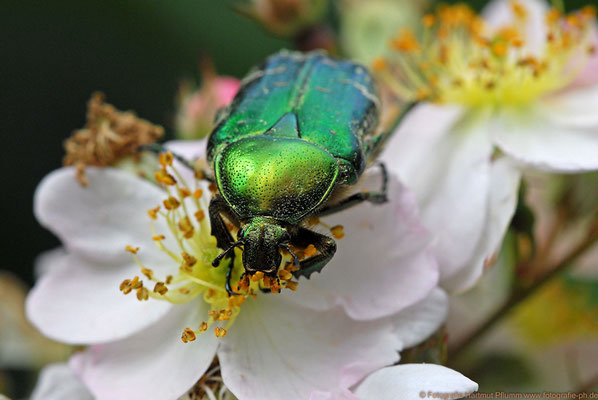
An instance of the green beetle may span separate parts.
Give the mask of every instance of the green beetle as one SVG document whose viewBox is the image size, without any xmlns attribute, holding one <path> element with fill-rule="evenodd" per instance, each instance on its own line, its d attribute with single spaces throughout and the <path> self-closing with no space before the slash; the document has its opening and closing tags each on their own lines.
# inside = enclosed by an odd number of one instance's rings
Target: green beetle
<svg viewBox="0 0 598 400">
<path fill-rule="evenodd" d="M 234 247 L 243 247 L 242 260 L 247 275 L 259 271 L 275 277 L 282 260 L 281 248 L 289 252 L 298 268 L 293 275 L 310 277 L 313 272 L 319 271 L 331 260 L 337 248 L 334 239 L 305 228 L 302 223 L 307 217 L 326 215 L 364 201 L 382 203 L 386 201 L 386 174 L 383 166 L 382 189 L 378 192 L 361 192 L 330 204 L 340 188 L 355 184 L 375 154 L 385 135 L 378 132 L 379 100 L 373 79 L 365 67 L 352 62 L 336 60 L 321 52 L 302 53 L 283 51 L 272 56 L 245 78 L 239 91 L 229 107 L 221 112 L 207 144 L 208 161 L 212 164 L 219 193 L 212 197 L 209 209 L 213 235 L 224 252 L 213 261 L 216 267 L 225 256 L 234 257 Z M 290 250 L 289 244 L 299 247 L 314 246 L 317 251 L 312 257 L 301 260 Z M 227 228 L 223 216 L 239 228 L 236 242 Z M 231 294 L 230 279 L 233 263 L 231 259 L 226 289 Z"/>
</svg>

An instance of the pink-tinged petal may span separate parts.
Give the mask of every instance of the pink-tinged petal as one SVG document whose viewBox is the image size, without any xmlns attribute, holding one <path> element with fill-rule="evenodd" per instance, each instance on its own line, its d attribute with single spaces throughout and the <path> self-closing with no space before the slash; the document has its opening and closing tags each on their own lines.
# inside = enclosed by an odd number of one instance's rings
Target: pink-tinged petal
<svg viewBox="0 0 598 400">
<path fill-rule="evenodd" d="M 408 115 L 399 129 L 389 141 L 381 158 L 416 195 L 424 225 L 435 236 L 436 242 L 434 247 L 440 270 L 440 282 L 452 275 L 469 262 L 474 253 L 486 222 L 491 157 L 492 147 L 486 127 L 488 116 L 485 112 L 463 114 L 462 109 L 424 104 L 417 107 Z"/>
<path fill-rule="evenodd" d="M 313 274 L 310 280 L 300 278 L 297 292 L 289 295 L 290 300 L 317 310 L 328 310 L 340 304 L 351 318 L 362 320 L 373 319 L 391 315 L 421 300 L 436 286 L 438 279 L 438 266 L 430 250 L 431 236 L 420 224 L 414 196 L 391 175 L 389 180 L 388 203 L 377 205 L 366 202 L 322 219 L 328 226 L 343 225 L 345 237 L 337 240 L 337 251 L 333 258 L 320 274 Z M 373 177 L 371 186 L 380 191 L 381 177 L 379 173 Z"/>
<path fill-rule="evenodd" d="M 555 122 L 553 117 L 547 115 L 546 110 L 537 107 L 524 110 L 506 110 L 494 118 L 491 127 L 495 143 L 506 153 L 521 163 L 528 165 L 540 170 L 554 172 L 578 172 L 594 170 L 598 169 L 598 132 L 597 128 L 589 129 L 582 129 Z"/>
<path fill-rule="evenodd" d="M 55 171 L 45 177 L 36 190 L 34 202 L 34 211 L 39 222 L 58 236 L 68 250 L 88 260 L 110 266 L 131 263 L 131 256 L 123 249 L 128 245 L 141 247 L 143 252 L 150 251 L 153 264 L 168 263 L 168 257 L 158 250 L 152 239 L 150 220 L 146 211 L 157 206 L 166 197 L 166 193 L 156 186 L 130 173 L 110 168 L 90 168 L 86 170 L 89 183 L 88 187 L 83 187 L 75 180 L 75 172 L 73 168 L 63 168 Z"/>
<path fill-rule="evenodd" d="M 190 161 L 198 159 L 206 159 L 206 150 L 207 140 L 203 139 L 204 140 L 175 140 L 165 143 L 165 147 L 169 150 L 186 159 Z M 180 165 L 179 163 L 177 167 Z"/>
<path fill-rule="evenodd" d="M 395 333 L 401 341 L 404 348 L 415 346 L 424 341 L 440 328 L 446 318 L 448 311 L 448 299 L 446 294 L 442 289 L 436 288 L 423 300 L 418 303 L 411 306 L 392 317 L 393 327 Z"/>
<path fill-rule="evenodd" d="M 218 354 L 222 369 L 222 376 L 226 385 L 240 400 L 307 399 L 313 391 L 335 391 L 348 388 L 376 369 L 397 362 L 399 344 L 387 319 L 368 323 L 351 320 L 339 309 L 323 312 L 318 312 L 289 303 L 279 296 L 271 295 L 248 301 L 243 305 L 243 309 L 220 347 Z"/>
<path fill-rule="evenodd" d="M 583 87 L 572 90 L 567 90 L 546 98 L 540 103 L 541 113 L 549 121 L 555 124 L 571 128 L 592 129 L 598 132 L 598 84 Z"/>
<path fill-rule="evenodd" d="M 312 392 L 308 400 L 361 400 L 357 396 L 347 389 L 338 390 L 334 392 L 316 391 Z"/>
<path fill-rule="evenodd" d="M 171 312 L 160 321 L 137 335 L 123 340 L 90 347 L 83 352 L 77 353 L 71 357 L 70 365 L 77 375 L 87 386 L 97 400 L 125 399 L 129 400 L 164 399 L 175 399 L 182 395 L 197 382 L 210 365 L 216 352 L 219 340 L 210 332 L 198 336 L 195 341 L 187 343 L 181 342 L 181 332 L 187 327 L 195 328 L 207 316 L 208 306 L 204 301 L 193 301 L 187 304 L 174 307 Z"/>
<path fill-rule="evenodd" d="M 43 368 L 39 377 L 38 382 L 31 395 L 30 400 L 64 400 L 68 399 L 79 400 L 94 400 L 93 396 L 78 378 L 74 375 L 72 371 L 66 363 L 51 364 Z"/>
<path fill-rule="evenodd" d="M 535 55 L 539 55 L 544 49 L 548 30 L 545 22 L 546 18 L 546 13 L 549 9 L 549 4 L 543 0 L 516 0 L 525 10 L 527 15 L 525 21 L 523 34 L 524 38 L 524 45 L 523 50 Z M 516 17 L 513 11 L 511 0 L 492 0 L 484 9 L 482 14 L 489 27 L 496 30 L 508 26 L 520 26 L 521 24 L 516 22 Z"/>
<path fill-rule="evenodd" d="M 220 76 L 214 80 L 213 85 L 214 85 L 213 89 L 217 99 L 219 107 L 225 106 L 229 104 L 237 93 L 241 85 L 241 81 L 236 78 L 225 76 Z"/>
<path fill-rule="evenodd" d="M 585 66 L 576 79 L 568 88 L 577 88 L 595 85 L 598 85 L 598 52 L 593 52 L 586 61 Z M 598 27 L 595 22 L 591 28 L 593 32 L 591 37 L 589 46 L 593 45 L 598 47 Z M 571 62 L 584 62 L 583 60 L 575 59 Z M 588 56 L 585 53 L 583 57 Z"/>
<path fill-rule="evenodd" d="M 139 268 L 131 261 L 120 268 L 109 268 L 91 263 L 73 254 L 67 254 L 62 251 L 54 251 L 48 255 L 39 259 L 42 264 L 38 269 L 45 271 L 29 294 L 26 301 L 26 312 L 29 319 L 43 334 L 53 339 L 71 344 L 85 344 L 106 342 L 126 337 L 149 326 L 164 316 L 171 308 L 170 303 L 151 299 L 141 302 L 136 299 L 134 293 L 126 297 L 118 290 L 122 281 L 139 274 Z"/>
<path fill-rule="evenodd" d="M 444 284 L 447 289 L 453 292 L 458 292 L 466 290 L 473 286 L 483 274 L 485 266 L 491 265 L 492 258 L 496 256 L 500 250 L 503 239 L 516 208 L 521 173 L 511 160 L 503 158 L 493 162 L 491 174 L 491 187 L 489 199 L 488 218 L 484 232 L 471 262 L 454 275 L 446 279 Z"/>
<path fill-rule="evenodd" d="M 405 400 L 443 398 L 452 394 L 457 398 L 465 397 L 469 394 L 478 391 L 478 385 L 460 373 L 440 365 L 430 364 L 406 364 L 384 368 L 368 376 L 356 389 L 355 394 L 362 400 Z"/>
</svg>

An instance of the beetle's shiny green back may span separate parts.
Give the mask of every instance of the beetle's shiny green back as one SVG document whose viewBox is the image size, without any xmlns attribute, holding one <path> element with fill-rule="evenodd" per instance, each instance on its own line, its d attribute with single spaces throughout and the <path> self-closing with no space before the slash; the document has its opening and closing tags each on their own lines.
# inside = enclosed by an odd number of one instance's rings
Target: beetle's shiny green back
<svg viewBox="0 0 598 400">
<path fill-rule="evenodd" d="M 285 138 L 260 135 L 242 139 L 232 143 L 217 154 L 214 165 L 217 183 L 223 197 L 242 220 L 258 215 L 268 216 L 291 223 L 297 223 L 322 203 L 329 195 L 337 180 L 339 173 L 339 167 L 335 158 L 323 149 L 310 143 L 297 138 Z"/>
<path fill-rule="evenodd" d="M 260 67 L 246 77 L 239 92 L 211 135 L 208 144 L 208 159 L 213 160 L 219 152 L 233 142 L 249 136 L 262 135 L 277 137 L 294 137 L 318 146 L 336 158 L 341 170 L 340 182 L 350 184 L 359 178 L 373 149 L 373 135 L 378 121 L 378 103 L 377 92 L 371 76 L 363 66 L 351 62 L 332 59 L 321 52 L 303 53 L 281 52 L 270 58 Z"/>
</svg>

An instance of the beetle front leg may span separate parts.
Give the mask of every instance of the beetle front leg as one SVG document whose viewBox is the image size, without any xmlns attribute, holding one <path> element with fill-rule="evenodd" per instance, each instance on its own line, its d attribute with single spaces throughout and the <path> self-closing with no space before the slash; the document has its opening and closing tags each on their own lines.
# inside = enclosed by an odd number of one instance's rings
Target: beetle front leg
<svg viewBox="0 0 598 400">
<path fill-rule="evenodd" d="M 225 251 L 229 249 L 235 242 L 222 217 L 221 213 L 226 213 L 229 218 L 232 219 L 232 222 L 238 225 L 238 222 L 231 215 L 229 211 L 228 206 L 224 200 L 220 195 L 216 195 L 210 200 L 209 211 L 210 222 L 212 227 L 211 234 L 217 239 L 217 246 Z M 235 259 L 234 249 L 232 249 L 227 257 L 230 259 L 229 268 L 226 277 L 226 282 L 225 287 L 229 295 L 239 295 L 233 291 L 231 285 L 231 279 L 234 266 L 234 257 Z"/>
<path fill-rule="evenodd" d="M 321 271 L 326 264 L 332 259 L 336 251 L 336 243 L 333 239 L 329 237 L 304 228 L 300 228 L 298 235 L 293 238 L 293 243 L 305 247 L 312 243 L 318 252 L 318 254 L 303 260 L 299 264 L 299 270 L 293 272 L 294 277 L 305 276 L 308 280 L 312 273 Z"/>
<path fill-rule="evenodd" d="M 379 192 L 362 192 L 356 193 L 342 200 L 335 204 L 321 208 L 315 215 L 319 217 L 336 213 L 366 201 L 376 204 L 382 204 L 388 201 L 387 193 L 388 187 L 388 174 L 385 165 L 381 162 L 377 164 L 380 166 L 382 174 L 382 186 Z"/>
</svg>

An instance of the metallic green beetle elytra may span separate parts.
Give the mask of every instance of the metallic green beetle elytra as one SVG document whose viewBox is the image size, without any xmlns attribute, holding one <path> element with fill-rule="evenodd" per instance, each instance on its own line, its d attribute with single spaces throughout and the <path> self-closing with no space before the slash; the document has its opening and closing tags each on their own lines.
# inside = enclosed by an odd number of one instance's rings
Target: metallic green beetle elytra
<svg viewBox="0 0 598 400">
<path fill-rule="evenodd" d="M 386 176 L 380 192 L 357 193 L 332 205 L 327 203 L 332 193 L 342 187 L 356 183 L 385 136 L 376 130 L 378 124 L 379 100 L 373 79 L 365 67 L 351 62 L 334 59 L 321 52 L 301 53 L 282 51 L 269 58 L 245 78 L 241 88 L 229 107 L 221 113 L 208 141 L 208 161 L 212 164 L 219 193 L 212 198 L 209 210 L 213 234 L 224 251 L 212 264 L 217 267 L 224 256 L 234 257 L 234 247 L 243 247 L 243 264 L 247 274 L 259 271 L 275 277 L 281 262 L 281 249 L 289 250 L 299 268 L 294 275 L 307 277 L 323 268 L 336 252 L 334 239 L 302 227 L 302 223 L 307 217 L 325 215 L 367 200 L 377 203 L 386 201 Z M 315 255 L 301 260 L 290 250 L 289 244 L 302 249 L 312 244 L 318 250 Z M 236 242 L 223 220 L 223 216 L 239 228 Z M 232 293 L 229 282 L 226 289 Z"/>
</svg>

